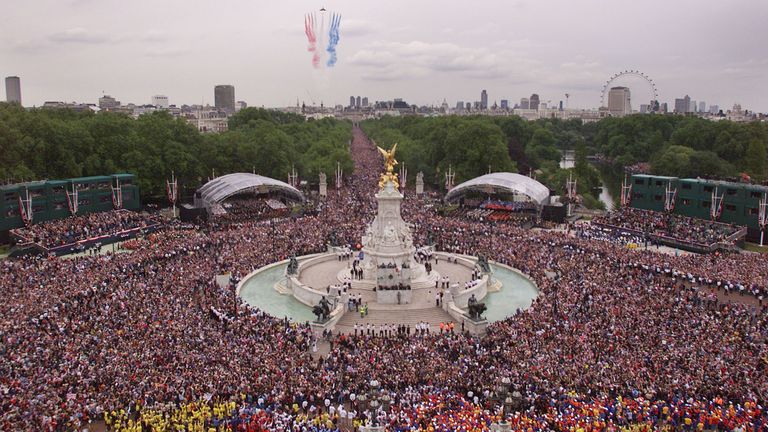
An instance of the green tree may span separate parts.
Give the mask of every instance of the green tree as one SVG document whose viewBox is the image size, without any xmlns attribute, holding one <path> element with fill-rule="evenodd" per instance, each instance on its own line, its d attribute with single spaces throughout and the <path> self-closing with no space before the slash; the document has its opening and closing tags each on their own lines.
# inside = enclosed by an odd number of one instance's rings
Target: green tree
<svg viewBox="0 0 768 432">
<path fill-rule="evenodd" d="M 746 164 L 745 164 L 749 174 L 754 177 L 760 179 L 764 178 L 766 173 L 766 147 L 765 143 L 756 138 L 754 138 L 749 141 L 746 152 Z"/>
<path fill-rule="evenodd" d="M 672 176 L 680 176 L 682 177 L 691 175 L 691 157 L 695 154 L 695 150 L 689 147 L 673 145 L 668 147 L 658 155 L 652 163 L 651 169 L 653 174 Z"/>
</svg>

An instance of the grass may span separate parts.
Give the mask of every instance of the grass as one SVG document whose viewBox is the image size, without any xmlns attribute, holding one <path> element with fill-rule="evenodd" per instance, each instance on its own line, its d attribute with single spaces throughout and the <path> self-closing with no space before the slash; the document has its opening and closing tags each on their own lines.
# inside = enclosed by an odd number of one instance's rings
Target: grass
<svg viewBox="0 0 768 432">
<path fill-rule="evenodd" d="M 746 242 L 748 243 L 745 243 L 744 249 L 748 251 L 762 253 L 768 253 L 768 246 L 765 246 L 761 247 L 757 244 L 756 243 L 752 243 Z"/>
</svg>

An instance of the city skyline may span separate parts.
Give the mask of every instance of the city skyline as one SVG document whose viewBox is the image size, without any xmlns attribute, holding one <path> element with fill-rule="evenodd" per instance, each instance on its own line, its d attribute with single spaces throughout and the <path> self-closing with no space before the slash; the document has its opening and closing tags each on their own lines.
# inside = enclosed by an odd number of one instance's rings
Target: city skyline
<svg viewBox="0 0 768 432">
<path fill-rule="evenodd" d="M 698 3 L 627 2 L 606 12 L 602 3 L 591 1 L 577 4 L 550 1 L 546 4 L 524 1 L 489 3 L 466 14 L 466 7 L 425 1 L 405 8 L 394 3 L 304 2 L 293 4 L 256 4 L 239 1 L 223 4 L 184 4 L 184 19 L 177 14 L 182 2 L 136 2 L 128 9 L 113 1 L 74 0 L 65 2 L 14 3 L 6 7 L 4 34 L 0 39 L 3 76 L 20 76 L 24 106 L 39 106 L 49 100 L 92 102 L 107 93 L 125 102 L 149 103 L 153 95 L 168 95 L 170 105 L 214 103 L 213 87 L 224 82 L 237 88 L 237 98 L 253 106 L 281 107 L 294 105 L 297 99 L 308 104 L 346 105 L 349 94 L 367 94 L 372 101 L 401 97 L 417 105 L 440 105 L 445 97 L 448 101 L 477 101 L 480 89 L 487 89 L 489 107 L 503 99 L 516 101 L 535 93 L 555 106 L 569 93 L 569 108 L 599 107 L 601 87 L 612 74 L 627 69 L 639 69 L 652 77 L 659 87 L 659 101 L 671 103 L 686 94 L 728 109 L 736 103 L 753 111 L 768 112 L 768 91 L 762 84 L 768 63 L 760 44 L 761 24 L 768 15 L 767 4 L 746 0 L 703 7 Z M 343 14 L 337 64 L 333 69 L 314 70 L 307 60 L 307 46 L 302 27 L 302 14 L 326 6 Z M 674 27 L 681 19 L 712 30 L 691 37 Z M 623 81 L 615 84 L 630 87 L 636 107 L 645 102 L 641 82 Z M 621 31 L 620 37 L 604 37 Z"/>
</svg>

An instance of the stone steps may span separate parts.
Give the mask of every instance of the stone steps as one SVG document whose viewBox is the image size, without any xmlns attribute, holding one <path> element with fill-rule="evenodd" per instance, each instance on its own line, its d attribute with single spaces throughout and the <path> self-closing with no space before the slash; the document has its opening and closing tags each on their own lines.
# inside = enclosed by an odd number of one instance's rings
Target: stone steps
<svg viewBox="0 0 768 432">
<path fill-rule="evenodd" d="M 439 324 L 442 322 L 455 322 L 448 313 L 441 308 L 434 307 L 428 308 L 423 308 L 417 309 L 407 309 L 379 310 L 370 308 L 367 316 L 361 319 L 359 312 L 351 311 L 344 314 L 334 328 L 334 332 L 349 333 L 354 333 L 354 326 L 356 322 L 363 325 L 370 324 L 376 326 L 377 331 L 380 324 L 401 324 L 410 325 L 413 333 L 416 323 L 423 322 L 428 322 L 432 332 L 439 331 Z M 457 322 L 455 331 L 459 331 L 461 327 Z"/>
</svg>

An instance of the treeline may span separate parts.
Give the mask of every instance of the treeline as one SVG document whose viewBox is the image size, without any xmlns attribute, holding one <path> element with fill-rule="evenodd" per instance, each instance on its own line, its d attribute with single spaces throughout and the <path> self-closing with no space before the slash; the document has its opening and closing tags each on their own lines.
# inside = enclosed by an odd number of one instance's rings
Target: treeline
<svg viewBox="0 0 768 432">
<path fill-rule="evenodd" d="M 622 118 L 608 118 L 597 123 L 598 129 L 592 145 L 594 151 L 603 155 L 617 167 L 627 166 L 640 162 L 649 162 L 653 174 L 683 177 L 735 177 L 745 172 L 756 180 L 766 179 L 766 149 L 768 145 L 768 125 L 759 122 L 737 123 L 726 121 L 711 121 L 695 117 L 648 115 L 634 115 Z"/>
<path fill-rule="evenodd" d="M 163 111 L 147 114 L 135 119 L 125 115 L 105 112 L 97 113 L 42 109 L 25 110 L 17 105 L 0 104 L 0 181 L 66 178 L 126 172 L 137 174 L 144 198 L 161 197 L 165 194 L 165 181 L 173 170 L 187 191 L 194 190 L 206 181 L 214 171 L 218 175 L 236 172 L 253 172 L 285 181 L 293 164 L 302 177 L 315 181 L 320 170 L 331 174 L 339 161 L 346 172 L 352 172 L 353 166 L 347 145 L 351 137 L 351 124 L 333 120 L 307 121 L 301 116 L 253 108 L 244 109 L 230 119 L 230 131 L 219 134 L 202 134 L 184 120 L 175 118 Z"/>
<path fill-rule="evenodd" d="M 451 166 L 456 174 L 456 184 L 484 174 L 490 170 L 494 172 L 516 172 L 533 176 L 552 189 L 562 194 L 569 171 L 560 169 L 561 149 L 578 149 L 576 169 L 580 178 L 579 189 L 593 207 L 599 206 L 594 188 L 599 185 L 599 174 L 586 162 L 587 150 L 585 137 L 594 136 L 594 126 L 582 126 L 580 121 L 545 120 L 529 122 L 517 116 L 503 117 L 473 116 L 465 117 L 449 116 L 431 118 L 415 117 L 385 117 L 381 119 L 364 121 L 361 125 L 368 135 L 380 145 L 388 147 L 397 141 L 398 145 L 397 159 L 408 166 L 410 175 L 414 176 L 417 171 L 424 171 L 425 181 L 439 187 L 443 186 L 445 173 Z"/>
<path fill-rule="evenodd" d="M 597 122 L 584 124 L 579 120 L 542 119 L 530 122 L 519 117 L 453 116 L 431 118 L 413 117 L 387 117 L 363 122 L 362 126 L 372 139 L 386 147 L 398 141 L 398 159 L 405 162 L 412 174 L 423 170 L 427 182 L 442 188 L 445 172 L 451 164 L 456 174 L 456 181 L 460 182 L 486 173 L 490 167 L 492 171 L 510 171 L 533 176 L 558 193 L 563 195 L 567 177 L 572 174 L 577 177 L 579 190 L 589 207 L 598 207 L 600 176 L 594 166 L 587 162 L 587 155 L 601 155 L 606 170 L 623 175 L 624 168 L 641 162 L 649 163 L 651 173 L 681 177 L 736 177 L 742 173 L 748 174 L 755 180 L 766 180 L 768 125 L 756 122 L 743 124 L 726 121 L 715 122 L 695 117 L 652 115 L 634 115 L 621 118 L 608 118 Z M 575 150 L 575 166 L 571 169 L 559 169 L 563 150 Z"/>
</svg>

